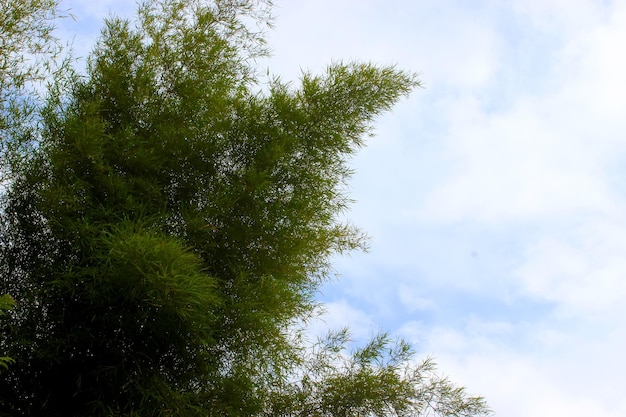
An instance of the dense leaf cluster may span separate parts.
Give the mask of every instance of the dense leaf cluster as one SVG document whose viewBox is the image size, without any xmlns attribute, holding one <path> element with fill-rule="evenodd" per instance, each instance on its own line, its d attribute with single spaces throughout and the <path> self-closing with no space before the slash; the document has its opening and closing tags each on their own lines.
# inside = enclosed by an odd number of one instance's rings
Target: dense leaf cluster
<svg viewBox="0 0 626 417">
<path fill-rule="evenodd" d="M 226 416 L 286 416 L 413 415 L 436 409 L 441 415 L 477 415 L 485 412 L 482 400 L 468 397 L 431 373 L 430 362 L 413 367 L 411 350 L 403 343 L 392 347 L 386 337 L 377 338 L 352 356 L 345 356 L 346 334 L 341 332 L 311 350 L 299 341 L 294 326 L 314 312 L 314 292 L 330 272 L 329 256 L 363 246 L 361 232 L 337 220 L 348 203 L 341 184 L 351 175 L 345 161 L 360 147 L 375 118 L 418 84 L 413 75 L 393 68 L 357 63 L 332 65 L 323 76 L 304 75 L 298 88 L 275 79 L 260 87 L 252 63 L 264 52 L 261 35 L 250 28 L 251 22 L 264 23 L 267 17 L 262 3 L 249 0 L 214 1 L 152 0 L 141 5 L 135 22 L 109 17 L 90 59 L 86 76 L 69 75 L 41 109 L 35 142 L 20 164 L 12 164 L 11 181 L 2 197 L 0 292 L 11 294 L 18 304 L 2 325 L 1 350 L 16 361 L 0 377 L 0 415 L 59 416 Z"/>
</svg>

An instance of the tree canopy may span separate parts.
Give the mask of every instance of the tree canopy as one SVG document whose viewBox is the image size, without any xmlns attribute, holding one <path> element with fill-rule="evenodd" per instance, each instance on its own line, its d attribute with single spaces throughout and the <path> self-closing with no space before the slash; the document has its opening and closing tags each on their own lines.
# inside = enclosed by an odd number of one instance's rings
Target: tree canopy
<svg viewBox="0 0 626 417">
<path fill-rule="evenodd" d="M 274 77 L 263 83 L 253 63 L 266 52 L 261 27 L 269 21 L 270 3 L 251 0 L 147 0 L 139 6 L 135 21 L 110 16 L 88 60 L 87 74 L 65 72 L 51 86 L 45 102 L 38 104 L 27 151 L 2 148 L 10 178 L 2 195 L 0 241 L 0 294 L 9 294 L 17 305 L 1 322 L 0 352 L 14 360 L 0 376 L 0 416 L 333 416 L 406 415 L 477 416 L 488 412 L 483 400 L 437 376 L 431 361 L 417 362 L 410 346 L 382 334 L 352 353 L 347 350 L 349 335 L 343 329 L 314 344 L 305 343 L 302 326 L 316 311 L 315 291 L 332 273 L 330 256 L 363 247 L 363 233 L 339 220 L 349 201 L 343 185 L 352 173 L 346 161 L 362 146 L 375 118 L 420 84 L 415 75 L 393 67 L 360 63 L 334 63 L 322 75 L 303 74 L 298 87 Z M 15 130 L 6 129 L 2 141 L 14 141 Z M 52 41 L 46 28 L 39 40 L 46 46 Z"/>
</svg>

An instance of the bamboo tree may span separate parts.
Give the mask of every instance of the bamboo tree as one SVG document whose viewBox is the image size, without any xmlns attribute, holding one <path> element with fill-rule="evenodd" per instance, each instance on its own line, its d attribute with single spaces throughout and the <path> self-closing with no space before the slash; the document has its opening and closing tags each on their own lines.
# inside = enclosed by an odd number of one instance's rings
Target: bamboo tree
<svg viewBox="0 0 626 417">
<path fill-rule="evenodd" d="M 429 363 L 412 369 L 408 346 L 401 343 L 386 363 L 388 340 L 378 337 L 340 366 L 335 360 L 344 349 L 343 341 L 314 352 L 297 338 L 296 325 L 314 314 L 316 289 L 330 274 L 330 256 L 364 246 L 361 231 L 338 221 L 348 202 L 343 185 L 352 173 L 345 162 L 361 147 L 376 117 L 419 84 L 412 73 L 364 63 L 334 64 L 322 75 L 303 74 L 299 88 L 274 78 L 262 89 L 252 64 L 265 53 L 262 33 L 251 29 L 268 22 L 267 9 L 259 1 L 150 0 L 141 5 L 135 22 L 110 17 L 90 58 L 87 76 L 76 79 L 66 95 L 52 98 L 43 112 L 38 142 L 18 171 L 4 197 L 0 291 L 12 294 L 18 304 L 3 332 L 2 346 L 16 361 L 0 379 L 0 409 L 10 416 L 140 416 L 405 415 L 436 410 L 441 415 L 480 415 L 486 411 L 481 399 L 466 397 L 462 390 L 446 393 L 453 385 L 432 376 Z M 428 406 L 428 398 L 435 398 L 441 406 Z"/>
</svg>

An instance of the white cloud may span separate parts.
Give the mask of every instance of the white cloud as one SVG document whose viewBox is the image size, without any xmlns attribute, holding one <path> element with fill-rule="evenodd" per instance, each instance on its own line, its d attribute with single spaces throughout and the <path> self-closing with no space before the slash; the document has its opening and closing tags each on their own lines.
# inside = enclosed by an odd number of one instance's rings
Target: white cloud
<svg viewBox="0 0 626 417">
<path fill-rule="evenodd" d="M 567 37 L 574 33 L 587 30 L 597 22 L 605 18 L 610 12 L 608 8 L 594 0 L 513 0 L 511 6 L 518 16 L 525 18 L 539 30 L 552 34 L 556 34 L 563 37 Z"/>
<path fill-rule="evenodd" d="M 589 13 L 587 25 L 592 28 L 587 32 L 563 34 L 567 39 L 559 50 L 553 51 L 555 62 L 545 69 L 545 75 L 559 80 L 552 90 L 530 93 L 518 88 L 514 104 L 503 112 L 486 109 L 484 100 L 474 93 L 447 102 L 450 127 L 447 137 L 447 146 L 456 164 L 450 168 L 448 177 L 428 198 L 419 215 L 438 221 L 451 222 L 462 220 L 475 220 L 487 222 L 514 221 L 568 215 L 581 212 L 614 213 L 620 209 L 621 192 L 616 192 L 607 181 L 607 167 L 626 157 L 626 141 L 622 133 L 626 127 L 621 110 L 626 106 L 626 59 L 616 52 L 622 39 L 626 36 L 626 9 L 617 11 L 607 24 L 589 18 L 601 13 Z"/>
<path fill-rule="evenodd" d="M 623 416 L 626 409 L 622 399 L 618 396 L 610 398 L 600 398 L 596 389 L 585 392 L 577 392 L 569 387 L 564 377 L 548 363 L 543 363 L 527 355 L 512 355 L 503 354 L 490 356 L 476 355 L 462 358 L 437 355 L 438 362 L 443 370 L 455 381 L 466 382 L 470 393 L 487 396 L 490 406 L 498 416 L 517 417 L 550 417 L 557 416 L 580 417 L 616 417 Z M 602 381 L 588 381 L 590 387 L 596 386 Z M 619 380 L 605 381 L 603 383 L 620 384 Z M 574 378 L 587 378 L 584 374 Z"/>
<path fill-rule="evenodd" d="M 523 289 L 533 296 L 558 303 L 563 314 L 586 316 L 584 315 L 603 313 L 608 320 L 614 320 L 616 312 L 621 318 L 626 312 L 626 259 L 623 254 L 626 247 L 626 225 L 622 219 L 611 218 L 586 222 L 582 227 L 565 236 L 548 236 L 528 248 L 525 265 L 517 272 Z"/>
<path fill-rule="evenodd" d="M 568 83 L 571 89 L 566 98 L 575 100 L 583 104 L 582 108 L 586 111 L 586 122 L 599 129 L 603 133 L 608 133 L 603 126 L 607 124 L 613 128 L 617 124 L 623 127 L 624 122 L 622 109 L 626 106 L 626 79 L 623 74 L 626 67 L 626 57 L 617 52 L 623 44 L 622 40 L 626 37 L 626 3 L 616 2 L 613 12 L 604 24 L 599 24 L 589 31 L 577 37 L 574 42 L 569 43 L 564 50 L 564 64 L 561 69 L 573 73 L 574 77 Z M 622 134 L 618 136 L 623 148 L 625 139 Z M 616 131 L 611 133 L 620 133 Z"/>
<path fill-rule="evenodd" d="M 554 323 L 542 322 L 516 324 L 486 321 L 471 318 L 466 321 L 464 326 L 454 329 L 447 327 L 432 327 L 420 322 L 407 323 L 400 333 L 415 343 L 424 355 L 434 355 L 441 372 L 457 383 L 466 386 L 470 393 L 485 396 L 497 415 L 517 417 L 551 417 L 555 415 L 613 417 L 621 416 L 626 410 L 626 402 L 621 391 L 623 374 L 626 370 L 626 365 L 621 362 L 615 363 L 615 358 L 620 356 L 626 346 L 626 336 L 619 332 L 596 332 L 597 339 L 585 339 L 594 335 L 594 331 L 582 326 L 557 330 Z"/>
<path fill-rule="evenodd" d="M 459 122 L 451 129 L 449 144 L 451 154 L 455 155 L 458 164 L 450 178 L 442 184 L 428 197 L 420 215 L 437 221 L 452 222 L 462 220 L 476 220 L 490 223 L 503 221 L 536 219 L 546 216 L 560 216 L 578 212 L 610 212 L 616 210 L 614 198 L 604 181 L 601 155 L 582 137 L 570 136 L 560 131 L 559 124 L 551 124 L 542 113 L 541 105 L 522 104 L 514 111 L 505 115 L 489 116 L 479 114 L 470 122 Z"/>
</svg>

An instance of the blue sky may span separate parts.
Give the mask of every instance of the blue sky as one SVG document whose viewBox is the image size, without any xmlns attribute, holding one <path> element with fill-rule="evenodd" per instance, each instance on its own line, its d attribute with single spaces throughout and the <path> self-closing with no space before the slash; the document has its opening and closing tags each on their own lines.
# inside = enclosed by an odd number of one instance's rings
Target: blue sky
<svg viewBox="0 0 626 417">
<path fill-rule="evenodd" d="M 357 340 L 383 329 L 413 341 L 420 354 L 434 356 L 443 372 L 475 393 L 485 396 L 498 416 L 519 417 L 577 416 L 614 417 L 626 416 L 626 398 L 623 394 L 626 344 L 626 171 L 626 55 L 622 52 L 626 33 L 626 2 L 593 0 L 275 0 L 276 29 L 267 35 L 274 56 L 258 65 L 295 82 L 302 69 L 320 73 L 333 60 L 373 61 L 419 72 L 425 85 L 376 122 L 376 136 L 352 162 L 356 172 L 350 184 L 350 194 L 356 201 L 347 217 L 370 234 L 370 252 L 337 259 L 335 265 L 341 277 L 322 289 L 321 299 L 327 303 L 325 322 L 314 327 L 351 325 Z M 66 0 L 78 20 L 62 22 L 62 36 L 74 35 L 77 54 L 86 54 L 97 35 L 101 20 L 109 11 L 130 16 L 135 6 L 126 0 L 88 1 Z"/>
</svg>

